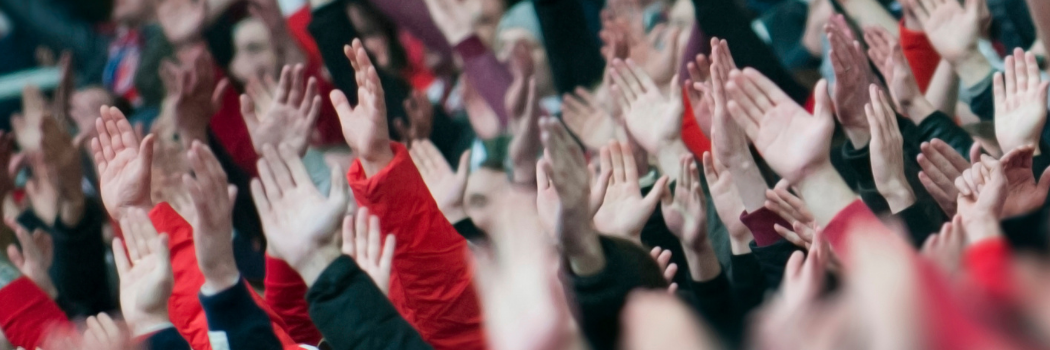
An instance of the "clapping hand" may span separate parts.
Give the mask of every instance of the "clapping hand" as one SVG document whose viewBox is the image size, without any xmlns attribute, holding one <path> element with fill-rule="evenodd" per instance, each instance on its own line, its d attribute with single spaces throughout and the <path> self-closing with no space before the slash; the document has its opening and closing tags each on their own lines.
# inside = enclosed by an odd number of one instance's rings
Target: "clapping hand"
<svg viewBox="0 0 1050 350">
<path fill-rule="evenodd" d="M 788 191 L 790 185 L 782 179 L 772 190 L 766 190 L 766 197 L 765 208 L 777 213 L 780 217 L 791 223 L 791 228 L 783 227 L 778 224 L 773 226 L 775 231 L 794 245 L 802 248 L 809 249 L 819 228 L 814 221 L 814 217 L 806 207 L 805 202 L 800 198 Z"/>
<path fill-rule="evenodd" d="M 92 140 L 91 145 L 95 162 L 98 169 L 101 197 L 105 206 L 111 217 L 119 221 L 123 210 L 130 208 L 150 209 L 152 205 L 150 198 L 150 185 L 154 138 L 151 134 L 140 140 L 122 113 L 115 107 L 102 106 L 100 118 L 96 120 L 96 126 L 99 136 Z"/>
<path fill-rule="evenodd" d="M 844 19 L 842 15 L 836 15 L 825 26 L 825 31 L 832 48 L 829 52 L 833 69 L 835 74 L 835 84 L 832 96 L 835 110 L 835 114 L 842 125 L 855 148 L 862 148 L 868 142 L 870 135 L 868 135 L 869 128 L 863 106 L 868 100 L 867 87 L 872 80 L 872 73 L 867 58 Z"/>
<path fill-rule="evenodd" d="M 424 139 L 414 142 L 409 152 L 416 167 L 441 211 L 450 223 L 455 223 L 467 217 L 464 208 L 464 199 L 469 172 L 469 166 L 470 150 L 466 151 L 461 156 L 455 173 L 440 152 L 431 141 Z"/>
<path fill-rule="evenodd" d="M 599 105 L 595 97 L 584 88 L 577 87 L 573 94 L 564 94 L 562 101 L 562 119 L 570 130 L 579 137 L 581 142 L 591 149 L 599 149 L 605 144 L 616 137 L 616 124 L 611 115 Z"/>
<path fill-rule="evenodd" d="M 269 243 L 268 252 L 271 256 L 285 261 L 300 273 L 307 285 L 311 285 L 327 265 L 341 253 L 334 237 L 346 210 L 349 198 L 345 176 L 338 167 L 332 167 L 332 186 L 327 198 L 314 186 L 301 160 L 290 146 L 285 144 L 280 146 L 279 152 L 269 145 L 264 146 L 264 153 L 257 163 L 259 178 L 253 179 L 251 185 L 252 195 L 262 220 L 264 233 Z"/>
<path fill-rule="evenodd" d="M 956 199 L 959 194 L 954 182 L 965 170 L 970 168 L 971 164 L 949 145 L 938 138 L 920 145 L 921 154 L 917 156 L 917 161 L 923 171 L 918 172 L 920 181 L 945 213 L 950 216 L 955 215 L 956 211 Z M 980 143 L 974 143 L 970 152 L 970 158 L 974 160 L 980 160 Z"/>
<path fill-rule="evenodd" d="M 155 327 L 169 322 L 168 300 L 172 292 L 174 281 L 168 244 L 168 236 L 164 234 L 159 235 L 143 209 L 131 209 L 120 219 L 120 225 L 124 238 L 115 238 L 112 245 L 114 258 L 120 282 L 120 304 L 123 315 L 134 336 L 140 336 L 157 328 Z"/>
<path fill-rule="evenodd" d="M 316 78 L 310 77 L 304 86 L 304 67 L 300 64 L 294 67 L 284 66 L 280 78 L 272 97 L 267 99 L 270 103 L 262 110 L 258 110 L 256 102 L 247 93 L 240 96 L 241 112 L 257 153 L 262 153 L 263 145 L 277 145 L 287 142 L 301 157 L 306 152 L 310 134 L 321 110 L 321 99 L 318 94 Z"/>
<path fill-rule="evenodd" d="M 7 219 L 6 224 L 15 231 L 16 238 L 21 246 L 21 250 L 14 244 L 7 246 L 7 256 L 19 271 L 53 299 L 57 297 L 58 292 L 49 274 L 49 270 L 53 262 L 54 254 L 53 243 L 50 235 L 38 229 L 31 233 L 11 219 Z"/>
<path fill-rule="evenodd" d="M 995 98 L 995 129 L 996 137 L 1003 150 L 1012 150 L 1022 146 L 1037 147 L 1046 121 L 1047 111 L 1047 93 L 1050 82 L 1041 81 L 1039 68 L 1034 53 L 1025 53 L 1018 47 L 1012 56 L 1007 56 L 1005 60 L 1005 73 L 996 73 L 993 82 L 993 90 Z"/>
<path fill-rule="evenodd" d="M 330 96 L 339 117 L 343 133 L 347 143 L 360 160 L 366 175 L 370 176 L 385 168 L 393 158 L 393 152 L 390 147 L 387 120 L 387 111 L 384 99 L 384 92 L 375 67 L 370 60 L 360 40 L 356 38 L 352 43 L 344 48 L 345 53 L 354 69 L 358 87 L 358 106 L 352 107 L 343 92 L 339 90 L 333 90 Z"/>
<path fill-rule="evenodd" d="M 917 124 L 921 122 L 934 111 L 934 107 L 925 97 L 920 90 L 911 69 L 900 45 L 896 38 L 885 29 L 877 26 L 865 28 L 864 37 L 869 46 L 868 51 L 868 56 L 886 80 L 889 92 L 898 110 Z"/>
<path fill-rule="evenodd" d="M 193 170 L 194 176 L 183 174 L 183 183 L 189 194 L 195 214 L 190 221 L 194 229 L 194 243 L 199 268 L 206 279 L 202 290 L 208 293 L 218 293 L 236 284 L 240 276 L 233 257 L 233 240 L 232 213 L 237 191 L 236 187 L 228 184 L 227 175 L 209 148 L 195 140 L 186 156 Z"/>
<path fill-rule="evenodd" d="M 654 81 L 639 67 L 632 60 L 624 61 L 614 60 L 611 71 L 614 84 L 611 88 L 611 92 L 624 112 L 624 122 L 628 131 L 645 151 L 651 154 L 657 154 L 664 147 L 681 139 L 682 108 L 681 91 L 676 81 L 672 81 L 669 97 L 664 95 Z"/>
<path fill-rule="evenodd" d="M 354 216 L 346 215 L 343 220 L 341 237 L 342 241 L 341 250 L 343 254 L 348 255 L 355 260 L 358 266 L 368 274 L 384 294 L 388 294 L 392 264 L 396 243 L 394 234 L 386 234 L 385 239 L 381 239 L 379 218 L 370 214 L 367 208 L 361 207 Z"/>
<path fill-rule="evenodd" d="M 666 176 L 662 177 L 654 184 L 653 188 L 647 196 L 643 197 L 639 186 L 637 166 L 629 144 L 614 141 L 602 149 L 601 156 L 602 169 L 608 167 L 612 169 L 612 176 L 609 180 L 603 203 L 594 216 L 594 224 L 598 231 L 607 234 L 623 237 L 640 243 L 641 230 L 659 203 L 668 181 Z"/>
<path fill-rule="evenodd" d="M 904 174 L 903 140 L 897 122 L 897 118 L 887 98 L 877 86 L 873 84 L 869 87 L 871 99 L 864 107 L 871 130 L 870 152 L 871 166 L 876 187 L 878 191 L 886 200 L 892 213 L 897 213 L 911 206 L 915 201 L 915 195 Z"/>
<path fill-rule="evenodd" d="M 680 240 L 684 247 L 698 251 L 704 244 L 708 244 L 707 239 L 707 233 L 706 200 L 702 190 L 697 167 L 691 155 L 686 155 L 681 158 L 680 174 L 673 195 L 670 190 L 664 191 L 661 208 L 665 223 L 670 231 Z"/>
</svg>

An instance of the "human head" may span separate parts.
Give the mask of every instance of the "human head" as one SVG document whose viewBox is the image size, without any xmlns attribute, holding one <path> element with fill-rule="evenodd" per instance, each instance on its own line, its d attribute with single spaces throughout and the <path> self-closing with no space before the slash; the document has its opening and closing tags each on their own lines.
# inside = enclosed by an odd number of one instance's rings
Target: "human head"
<svg viewBox="0 0 1050 350">
<path fill-rule="evenodd" d="M 154 0 L 113 0 L 113 4 L 111 16 L 112 21 L 122 24 L 140 24 L 147 21 L 153 13 L 154 9 Z"/>
<path fill-rule="evenodd" d="M 276 77 L 278 62 L 276 48 L 272 43 L 271 36 L 265 25 L 261 20 L 249 17 L 243 20 L 236 25 L 233 32 L 234 54 L 230 64 L 230 71 L 236 80 L 245 84 L 253 78 L 260 79 L 265 76 Z"/>
</svg>

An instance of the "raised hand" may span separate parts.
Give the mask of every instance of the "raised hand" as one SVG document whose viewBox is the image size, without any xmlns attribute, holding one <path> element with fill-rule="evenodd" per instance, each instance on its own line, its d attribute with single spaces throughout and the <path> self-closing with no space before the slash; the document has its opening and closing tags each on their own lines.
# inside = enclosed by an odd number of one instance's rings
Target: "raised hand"
<svg viewBox="0 0 1050 350">
<path fill-rule="evenodd" d="M 825 81 L 819 81 L 815 89 L 816 103 L 814 115 L 810 115 L 767 78 L 754 69 L 746 68 L 743 72 L 737 71 L 731 72 L 727 89 L 732 99 L 728 104 L 729 112 L 743 129 L 770 166 L 785 179 L 794 184 L 816 168 L 831 166 L 828 160 L 831 135 L 834 129 L 834 123 Z"/>
<path fill-rule="evenodd" d="M 681 158 L 680 174 L 673 194 L 668 190 L 664 191 L 661 208 L 665 223 L 670 231 L 681 241 L 682 245 L 688 249 L 701 250 L 702 246 L 707 244 L 707 222 L 705 206 L 706 202 L 700 182 L 697 168 L 691 155 L 686 155 Z"/>
<path fill-rule="evenodd" d="M 410 144 L 413 140 L 425 139 L 429 138 L 433 129 L 434 113 L 434 109 L 425 92 L 421 91 L 415 90 L 403 101 L 404 109 L 407 115 L 407 123 L 401 119 L 394 119 L 394 125 L 396 130 L 406 144 Z"/>
<path fill-rule="evenodd" d="M 1004 216 L 1008 199 L 1024 200 L 1009 197 L 1015 189 L 1011 188 L 1006 167 L 1010 166 L 1017 170 L 1017 165 L 1008 165 L 988 156 L 984 156 L 981 161 L 976 163 L 955 181 L 960 193 L 958 201 L 959 214 L 962 218 L 963 225 L 969 245 L 987 238 L 1002 235 L 999 226 L 999 220 Z M 1026 153 L 1030 160 L 1030 149 L 1012 151 L 1009 155 L 1011 159 L 1004 158 L 1011 162 L 1021 162 L 1017 154 Z M 1015 211 L 1020 203 L 1010 203 Z M 1040 201 L 1036 208 L 1043 203 Z M 1029 167 L 1029 175 L 1032 173 Z M 1045 193 L 1041 196 L 1045 199 Z M 1032 203 L 1026 200 L 1026 204 Z"/>
<path fill-rule="evenodd" d="M 866 56 L 847 25 L 842 15 L 835 15 L 825 27 L 828 41 L 832 44 L 829 54 L 835 75 L 835 84 L 832 96 L 836 115 L 855 148 L 863 148 L 870 138 L 868 134 L 869 128 L 863 106 L 868 100 L 867 87 L 872 80 L 872 73 Z"/>
<path fill-rule="evenodd" d="M 392 262 L 396 244 L 396 240 L 393 234 L 386 235 L 385 239 L 381 239 L 380 226 L 378 216 L 370 215 L 367 208 L 361 207 L 354 216 L 346 215 L 342 223 L 342 245 L 341 250 L 343 254 L 348 255 L 356 261 L 358 266 L 368 274 L 384 294 L 388 295 Z"/>
<path fill-rule="evenodd" d="M 956 199 L 958 195 L 958 191 L 954 184 L 955 179 L 962 175 L 963 171 L 970 168 L 971 164 L 949 145 L 939 139 L 934 139 L 929 142 L 925 142 L 920 145 L 921 154 L 917 156 L 917 161 L 920 166 L 919 180 L 945 213 L 950 216 L 955 215 L 956 209 Z M 970 153 L 971 159 L 980 160 L 980 143 L 975 143 L 972 147 Z"/>
<path fill-rule="evenodd" d="M 1004 64 L 1006 73 L 996 73 L 993 82 L 993 86 L 995 109 L 995 131 L 997 140 L 1003 150 L 1012 150 L 1022 146 L 1038 146 L 1043 127 L 1046 122 L 1047 110 L 1047 91 L 1050 82 L 1040 81 L 1040 70 L 1034 54 L 1030 53 L 1025 53 L 1018 47 L 1012 56 L 1007 56 Z"/>
<path fill-rule="evenodd" d="M 594 227 L 600 232 L 629 239 L 640 243 L 641 230 L 659 202 L 668 181 L 666 176 L 660 178 L 647 196 L 643 197 L 639 186 L 637 166 L 629 144 L 618 142 L 610 142 L 609 146 L 603 148 L 601 152 L 601 168 L 611 167 L 613 175 L 609 180 L 603 203 L 594 216 Z"/>
<path fill-rule="evenodd" d="M 921 92 L 906 58 L 900 45 L 896 38 L 884 28 L 877 26 L 864 28 L 864 39 L 869 46 L 868 51 L 868 56 L 886 80 L 889 92 L 898 110 L 918 125 L 934 111 L 934 107 Z"/>
<path fill-rule="evenodd" d="M 726 41 L 712 38 L 711 74 L 710 95 L 713 116 L 711 126 L 711 136 L 714 154 L 714 158 L 721 164 L 729 168 L 734 175 L 731 179 L 736 189 L 734 193 L 738 195 L 744 207 L 740 212 L 732 214 L 737 216 L 743 210 L 754 211 L 762 206 L 766 184 L 750 151 L 746 134 L 742 128 L 731 117 L 728 110 L 728 96 L 726 89 L 730 73 L 736 67 Z M 751 250 L 747 247 L 749 239 L 738 243 L 743 243 L 740 249 Z M 746 236 L 741 235 L 741 240 Z"/>
<path fill-rule="evenodd" d="M 579 275 L 588 275 L 598 272 L 604 267 L 605 263 L 597 233 L 592 225 L 592 212 L 590 206 L 590 189 L 588 185 L 587 166 L 582 151 L 572 139 L 562 124 L 553 118 L 545 117 L 540 119 L 541 141 L 545 147 L 543 160 L 538 163 L 538 172 L 542 171 L 543 175 L 538 175 L 539 186 L 543 186 L 546 178 L 557 196 L 553 224 L 553 230 L 560 243 L 569 262 L 570 270 Z M 655 207 L 655 201 L 649 212 Z"/>
<path fill-rule="evenodd" d="M 469 166 L 470 150 L 466 151 L 460 158 L 456 172 L 453 172 L 449 164 L 431 141 L 425 139 L 415 141 L 409 151 L 412 159 L 439 208 L 451 224 L 466 218 L 463 202 L 469 173 Z"/>
<path fill-rule="evenodd" d="M 351 107 L 344 93 L 338 90 L 333 90 L 330 96 L 339 117 L 344 137 L 354 153 L 360 159 L 366 175 L 372 175 L 384 168 L 393 158 L 393 152 L 390 147 L 387 123 L 387 111 L 384 99 L 384 92 L 374 66 L 359 39 L 355 39 L 352 43 L 344 48 L 345 53 L 354 69 L 358 87 L 358 106 Z"/>
<path fill-rule="evenodd" d="M 166 234 L 158 235 L 144 209 L 131 209 L 119 222 L 125 239 L 115 238 L 112 246 L 114 258 L 120 282 L 120 303 L 123 316 L 134 336 L 141 336 L 156 329 L 156 326 L 169 323 L 168 300 L 172 292 L 174 281 L 168 245 L 168 238 Z"/>
<path fill-rule="evenodd" d="M 611 92 L 624 112 L 624 122 L 628 132 L 632 135 L 641 147 L 651 154 L 658 154 L 661 149 L 679 140 L 681 136 L 682 113 L 683 109 L 681 97 L 681 90 L 676 82 L 672 82 L 670 89 L 670 96 L 665 96 L 651 78 L 630 59 L 626 62 L 615 60 L 611 72 L 614 84 L 611 88 Z"/>
<path fill-rule="evenodd" d="M 183 183 L 190 195 L 191 201 L 196 213 L 190 222 L 194 229 L 194 244 L 199 267 L 205 279 L 202 290 L 213 295 L 237 284 L 240 277 L 233 255 L 233 245 L 232 211 L 237 191 L 236 187 L 228 184 L 226 174 L 210 149 L 198 141 L 194 141 L 186 156 L 193 170 L 194 176 L 183 174 Z"/>
<path fill-rule="evenodd" d="M 676 263 L 671 263 L 672 252 L 669 249 L 665 250 L 658 246 L 650 250 L 650 256 L 657 262 L 658 266 L 663 273 L 663 276 L 669 285 L 668 290 L 669 293 L 673 294 L 677 291 L 678 287 L 677 283 L 674 283 L 673 280 L 678 270 L 678 267 Z"/>
<path fill-rule="evenodd" d="M 508 115 L 512 116 L 511 127 L 512 136 L 508 149 L 508 153 L 512 166 L 511 178 L 516 183 L 531 183 L 535 181 L 535 164 L 536 154 L 541 150 L 540 135 L 538 120 L 541 111 L 538 104 L 535 79 L 531 76 L 516 76 L 514 85 L 524 85 L 519 88 L 512 87 L 507 92 Z M 514 105 L 521 104 L 521 109 L 516 111 Z"/>
<path fill-rule="evenodd" d="M 943 224 L 939 233 L 934 233 L 927 237 L 920 250 L 921 254 L 935 263 L 951 275 L 961 270 L 961 264 L 967 238 L 964 229 L 961 216 L 955 215 L 951 221 Z"/>
<path fill-rule="evenodd" d="M 220 108 L 223 94 L 230 83 L 228 78 L 215 82 L 214 60 L 204 45 L 200 44 L 185 49 L 179 52 L 181 63 L 163 62 L 160 71 L 160 77 L 167 91 L 162 114 L 171 115 L 184 146 L 188 148 L 193 139 L 206 142 L 208 126 L 212 117 Z M 203 1 L 201 0 L 165 0 L 169 1 Z"/>
<path fill-rule="evenodd" d="M 966 0 L 964 4 L 954 1 L 908 0 L 917 19 L 921 24 L 932 45 L 943 58 L 954 64 L 971 53 L 976 52 L 980 26 L 980 7 L 985 6 L 983 0 Z"/>
<path fill-rule="evenodd" d="M 182 44 L 199 39 L 202 34 L 208 15 L 208 0 L 160 0 L 156 5 L 157 18 L 169 42 L 176 44 Z"/>
<path fill-rule="evenodd" d="M 959 190 L 960 198 L 974 195 L 974 189 L 979 189 L 982 183 L 981 179 L 989 179 L 998 180 L 996 171 L 1000 167 L 1006 184 L 1005 191 L 1005 203 L 999 204 L 1001 211 L 996 212 L 998 218 L 1009 218 L 1029 213 L 1041 207 L 1045 201 L 1050 188 L 1050 169 L 1044 170 L 1037 183 L 1032 170 L 1032 163 L 1034 148 L 1026 146 L 1011 150 L 998 161 L 988 156 L 982 156 L 980 168 L 977 163 L 955 181 L 956 186 Z M 969 185 L 960 187 L 960 181 Z M 993 198 L 998 201 L 998 191 Z M 959 211 L 963 215 L 962 202 Z"/>
<path fill-rule="evenodd" d="M 773 226 L 775 231 L 794 245 L 807 249 L 811 247 L 815 235 L 820 229 L 815 222 L 812 213 L 807 209 L 804 201 L 788 191 L 790 185 L 782 179 L 772 190 L 766 190 L 766 199 L 765 208 L 771 210 L 787 221 L 791 223 L 791 227 L 783 227 L 778 224 Z"/>
<path fill-rule="evenodd" d="M 124 327 L 105 313 L 101 313 L 96 316 L 89 316 L 85 322 L 86 327 L 83 337 L 83 350 L 108 350 L 127 349 L 134 348 L 132 337 Z"/>
<path fill-rule="evenodd" d="M 874 180 L 877 190 L 886 200 L 892 213 L 897 213 L 911 206 L 915 201 L 915 195 L 904 174 L 903 139 L 899 130 L 896 116 L 888 100 L 877 86 L 873 84 L 869 88 L 871 102 L 864 107 L 871 130 L 870 155 Z"/>
<path fill-rule="evenodd" d="M 703 156 L 703 167 L 708 189 L 718 217 L 725 225 L 730 236 L 731 249 L 734 254 L 745 254 L 750 252 L 749 242 L 754 239 L 752 233 L 740 220 L 740 215 L 745 209 L 730 170 L 719 160 L 709 152 L 705 152 Z"/>
<path fill-rule="evenodd" d="M 562 119 L 566 125 L 580 140 L 586 146 L 591 149 L 598 149 L 616 137 L 616 124 L 611 115 L 599 105 L 595 97 L 583 87 L 577 87 L 573 94 L 564 94 L 562 101 Z"/>
<path fill-rule="evenodd" d="M 248 94 L 242 94 L 240 98 L 241 112 L 257 153 L 261 153 L 264 144 L 277 145 L 287 143 L 301 156 L 305 154 L 311 132 L 320 112 L 322 98 L 318 95 L 316 79 L 311 76 L 304 87 L 303 82 L 304 74 L 303 67 L 300 63 L 294 67 L 284 66 L 273 96 L 263 113 L 257 110 L 256 104 Z"/>
<path fill-rule="evenodd" d="M 96 120 L 96 127 L 99 136 L 92 140 L 91 144 L 94 160 L 98 169 L 101 197 L 106 208 L 112 218 L 119 220 L 124 209 L 139 208 L 149 209 L 153 206 L 150 197 L 150 185 L 154 138 L 152 134 L 140 140 L 122 113 L 116 107 L 102 106 L 100 118 Z"/>
<path fill-rule="evenodd" d="M 488 244 L 472 249 L 475 284 L 484 315 L 486 338 L 490 348 L 499 349 L 533 350 L 538 349 L 571 349 L 569 342 L 578 345 L 582 341 L 576 327 L 572 326 L 570 310 L 559 276 L 558 259 L 555 247 L 546 235 L 535 227 L 537 223 L 527 215 L 507 211 L 504 217 L 505 229 L 493 231 Z M 538 169 L 551 169 L 550 165 L 538 167 Z"/>
<path fill-rule="evenodd" d="M 11 219 L 7 219 L 6 224 L 15 231 L 16 238 L 21 246 L 21 251 L 16 245 L 12 244 L 7 247 L 7 255 L 12 264 L 25 276 L 53 299 L 57 297 L 58 292 L 48 272 L 53 262 L 54 254 L 53 243 L 50 235 L 38 229 L 31 234 L 23 227 Z"/>
<path fill-rule="evenodd" d="M 26 158 L 32 170 L 32 177 L 26 183 L 26 193 L 37 215 L 46 223 L 50 225 L 59 220 L 70 226 L 74 226 L 82 220 L 84 205 L 84 193 L 81 184 L 83 173 L 81 159 L 69 133 L 61 127 L 58 119 L 46 118 L 40 122 L 41 148 L 26 152 Z"/>
<path fill-rule="evenodd" d="M 47 102 L 41 91 L 36 87 L 32 85 L 26 85 L 22 91 L 22 114 L 16 114 L 11 116 L 11 125 L 19 148 L 25 151 L 31 151 L 40 149 L 42 136 L 41 125 L 48 113 Z"/>
<path fill-rule="evenodd" d="M 711 79 L 711 59 L 702 54 L 698 54 L 693 60 L 687 63 L 686 68 L 689 77 L 685 80 L 683 85 L 686 90 L 693 112 L 693 116 L 703 130 L 710 130 L 709 126 L 711 122 L 713 103 L 710 95 Z M 713 49 L 717 46 L 718 38 L 712 38 L 712 56 L 716 55 Z"/>
<path fill-rule="evenodd" d="M 335 241 L 335 233 L 347 209 L 348 199 L 346 179 L 338 167 L 332 167 L 331 189 L 327 198 L 314 186 L 301 160 L 288 145 L 281 145 L 279 153 L 267 144 L 262 158 L 258 160 L 259 178 L 251 181 L 252 196 L 259 211 L 268 245 L 268 253 L 272 256 L 285 261 L 300 273 L 307 285 L 312 285 L 326 265 L 339 256 L 339 248 Z"/>
</svg>

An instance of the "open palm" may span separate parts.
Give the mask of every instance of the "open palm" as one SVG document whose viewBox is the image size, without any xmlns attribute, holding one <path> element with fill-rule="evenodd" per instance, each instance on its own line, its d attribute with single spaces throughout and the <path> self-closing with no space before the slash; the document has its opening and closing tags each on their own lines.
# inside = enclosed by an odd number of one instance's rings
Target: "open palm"
<svg viewBox="0 0 1050 350">
<path fill-rule="evenodd" d="M 638 181 L 637 167 L 629 145 L 625 143 L 611 142 L 608 147 L 603 147 L 601 154 L 601 168 L 613 168 L 613 173 L 605 193 L 605 198 L 601 206 L 594 215 L 595 228 L 600 232 L 607 234 L 620 236 L 637 241 L 644 225 L 655 209 L 667 181 L 666 177 L 660 179 L 646 197 L 642 197 Z"/>
<path fill-rule="evenodd" d="M 815 115 L 811 115 L 786 95 L 772 82 L 755 70 L 748 68 L 743 73 L 735 75 L 733 83 L 728 86 L 733 100 L 729 102 L 730 112 L 752 140 L 755 146 L 774 170 L 793 183 L 802 178 L 807 171 L 828 161 L 831 134 L 835 128 L 831 113 L 826 80 L 818 82 L 815 92 L 817 105 L 815 111 Z"/>
<path fill-rule="evenodd" d="M 964 8 L 958 1 L 924 1 L 912 0 L 917 5 L 915 13 L 932 45 L 941 56 L 950 61 L 961 57 L 968 51 L 976 47 L 978 38 L 980 13 L 978 0 L 967 0 Z"/>
<path fill-rule="evenodd" d="M 619 96 L 618 100 L 625 114 L 624 121 L 627 129 L 643 149 L 652 154 L 657 154 L 661 145 L 671 142 L 680 137 L 683 107 L 681 97 L 681 89 L 678 85 L 676 79 L 672 79 L 670 86 L 670 96 L 663 95 L 658 87 L 650 77 L 640 68 L 631 61 L 625 62 L 617 60 L 613 64 L 612 74 L 614 82 L 613 92 Z"/>
<path fill-rule="evenodd" d="M 358 156 L 367 161 L 374 161 L 383 155 L 390 152 L 389 147 L 389 135 L 386 117 L 387 111 L 384 99 L 384 92 L 378 77 L 376 70 L 359 40 L 355 39 L 352 48 L 348 49 L 346 53 L 355 71 L 355 75 L 358 85 L 358 106 L 351 107 L 345 95 L 340 90 L 332 90 L 331 99 L 338 113 L 344 136 L 347 143 Z"/>
<path fill-rule="evenodd" d="M 302 161 L 289 145 L 281 144 L 278 157 L 271 146 L 267 145 L 264 149 L 267 156 L 258 161 L 259 179 L 254 179 L 251 184 L 252 195 L 259 211 L 266 237 L 269 242 L 268 251 L 274 256 L 286 261 L 293 266 L 307 258 L 319 243 L 325 243 L 332 240 L 346 210 L 349 197 L 346 191 L 346 179 L 337 166 L 332 169 L 332 186 L 327 199 L 312 182 Z"/>
<path fill-rule="evenodd" d="M 304 87 L 303 82 L 303 65 L 295 65 L 294 70 L 289 66 L 284 67 L 273 97 L 263 111 L 258 111 L 252 97 L 241 95 L 241 111 L 256 151 L 261 154 L 263 144 L 278 145 L 282 143 L 287 143 L 301 155 L 305 154 L 311 130 L 319 114 L 321 101 L 317 93 L 317 81 L 311 77 Z M 267 100 L 264 96 L 258 99 Z"/>
<path fill-rule="evenodd" d="M 1008 56 L 1005 61 L 1005 73 L 996 73 L 993 80 L 993 86 L 995 109 L 995 127 L 996 137 L 1004 151 L 1008 152 L 1021 146 L 1037 146 L 1047 115 L 1047 96 L 1048 82 L 1041 81 L 1039 69 L 1034 54 L 1030 53 L 1025 54 L 1019 47 L 1012 56 Z"/>
<path fill-rule="evenodd" d="M 119 219 L 121 209 L 132 207 L 151 207 L 150 192 L 150 185 L 153 148 L 153 135 L 149 135 L 140 140 L 122 113 L 115 107 L 102 106 L 101 111 L 101 118 L 96 120 L 96 126 L 99 136 L 91 142 L 95 162 L 98 168 L 101 196 L 105 206 L 112 217 Z"/>
</svg>

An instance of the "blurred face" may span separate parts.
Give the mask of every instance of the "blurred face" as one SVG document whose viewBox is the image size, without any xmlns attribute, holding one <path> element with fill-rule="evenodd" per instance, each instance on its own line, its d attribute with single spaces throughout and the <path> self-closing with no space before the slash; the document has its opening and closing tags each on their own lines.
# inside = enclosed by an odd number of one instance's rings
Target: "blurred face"
<svg viewBox="0 0 1050 350">
<path fill-rule="evenodd" d="M 534 77 L 536 81 L 537 91 L 537 96 L 543 97 L 551 95 L 555 93 L 552 76 L 547 59 L 546 50 L 533 35 L 532 33 L 527 30 L 520 28 L 509 28 L 500 32 L 498 38 L 499 48 L 498 59 L 506 63 L 513 49 L 515 42 L 522 41 L 528 42 L 531 48 L 532 58 L 534 66 Z"/>
<path fill-rule="evenodd" d="M 471 173 L 469 177 L 464 200 L 466 213 L 474 222 L 476 226 L 489 233 L 495 227 L 500 207 L 499 200 L 507 193 L 510 185 L 506 173 L 482 167 Z"/>
<path fill-rule="evenodd" d="M 123 24 L 135 24 L 145 22 L 149 17 L 153 9 L 152 4 L 152 0 L 114 0 L 113 5 L 113 9 L 111 15 L 113 21 Z"/>
<path fill-rule="evenodd" d="M 242 83 L 246 83 L 252 78 L 261 79 L 266 76 L 277 78 L 277 61 L 276 50 L 272 44 L 269 33 L 261 21 L 253 18 L 243 20 L 235 29 L 234 36 L 235 53 L 230 65 L 230 71 L 235 78 Z"/>
<path fill-rule="evenodd" d="M 499 0 L 476 0 L 481 2 L 481 8 L 480 13 L 474 24 L 475 32 L 482 41 L 491 48 L 493 44 L 496 34 L 496 28 L 505 10 L 503 1 Z"/>
<path fill-rule="evenodd" d="M 347 11 L 355 28 L 358 32 L 363 45 L 368 52 L 375 58 L 377 65 L 381 68 L 389 68 L 390 63 L 389 44 L 389 38 L 385 36 L 378 22 L 373 20 L 374 17 L 370 15 L 360 7 L 355 5 L 350 5 Z"/>
</svg>

